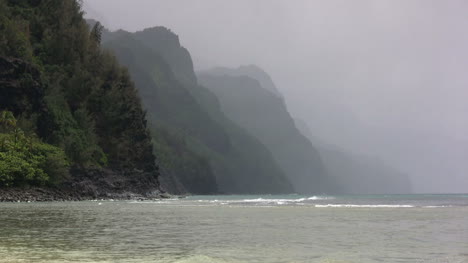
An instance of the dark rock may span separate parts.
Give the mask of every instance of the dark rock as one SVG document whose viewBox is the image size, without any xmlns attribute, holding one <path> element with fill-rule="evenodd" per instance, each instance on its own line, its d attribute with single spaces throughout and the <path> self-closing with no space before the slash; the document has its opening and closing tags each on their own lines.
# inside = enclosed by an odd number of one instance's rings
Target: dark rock
<svg viewBox="0 0 468 263">
<path fill-rule="evenodd" d="M 166 199 L 173 198 L 173 196 L 167 193 L 162 193 L 161 195 L 160 193 L 160 198 Z"/>
<path fill-rule="evenodd" d="M 103 200 L 137 200 L 141 201 L 153 199 L 171 198 L 172 196 L 162 191 L 159 187 L 157 176 L 149 172 L 137 170 L 131 171 L 116 171 L 108 169 L 93 168 L 87 169 L 76 167 L 72 167 L 70 171 L 71 175 L 71 179 L 56 187 L 34 187 L 12 188 L 0 188 L 0 202 L 35 201 L 62 201 Z"/>
</svg>

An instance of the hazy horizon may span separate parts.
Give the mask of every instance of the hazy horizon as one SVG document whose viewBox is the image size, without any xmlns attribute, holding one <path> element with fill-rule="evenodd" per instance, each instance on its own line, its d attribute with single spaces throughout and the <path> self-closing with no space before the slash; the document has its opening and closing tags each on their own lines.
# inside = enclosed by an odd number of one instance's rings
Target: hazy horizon
<svg viewBox="0 0 468 263">
<path fill-rule="evenodd" d="M 192 55 L 196 69 L 201 70 L 217 66 L 235 67 L 251 64 L 258 65 L 270 74 L 282 94 L 293 117 L 305 120 L 315 137 L 351 152 L 374 156 L 397 169 L 410 175 L 416 192 L 468 192 L 468 120 L 465 116 L 468 110 L 465 98 L 468 93 L 468 76 L 465 72 L 468 67 L 468 15 L 468 3 L 464 1 L 374 1 L 370 0 L 352 1 L 301 1 L 257 0 L 224 1 L 208 0 L 199 1 L 111 0 L 84 0 L 84 8 L 89 17 L 96 18 L 112 30 L 120 29 L 135 31 L 154 26 L 166 26 L 179 36 L 181 43 Z"/>
</svg>

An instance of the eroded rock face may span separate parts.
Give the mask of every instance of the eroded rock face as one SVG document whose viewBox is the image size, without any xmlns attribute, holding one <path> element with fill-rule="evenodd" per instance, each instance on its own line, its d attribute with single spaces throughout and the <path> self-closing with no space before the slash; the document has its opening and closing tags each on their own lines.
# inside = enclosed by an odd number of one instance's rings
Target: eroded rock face
<svg viewBox="0 0 468 263">
<path fill-rule="evenodd" d="M 155 192 L 162 193 L 159 189 L 159 183 L 157 177 L 151 172 L 147 172 L 138 170 L 128 171 L 119 171 L 107 169 L 90 168 L 84 169 L 77 167 L 73 167 L 70 171 L 72 180 L 64 183 L 63 189 L 69 192 L 73 192 L 78 196 L 88 199 L 137 199 L 154 198 L 156 197 Z"/>
</svg>

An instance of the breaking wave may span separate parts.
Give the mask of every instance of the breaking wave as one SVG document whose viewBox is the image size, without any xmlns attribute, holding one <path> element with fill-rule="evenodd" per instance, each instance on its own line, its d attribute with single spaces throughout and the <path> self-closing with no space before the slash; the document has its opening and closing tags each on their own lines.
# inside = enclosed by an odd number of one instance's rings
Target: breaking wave
<svg viewBox="0 0 468 263">
<path fill-rule="evenodd" d="M 185 198 L 144 201 L 144 203 L 174 206 L 221 206 L 244 207 L 258 207 L 297 206 L 316 208 L 408 208 L 441 208 L 457 206 L 468 206 L 465 202 L 457 201 L 450 203 L 444 199 L 425 200 L 427 199 L 401 200 L 400 196 L 390 196 L 384 199 L 379 196 L 375 198 L 366 196 L 311 196 L 289 195 L 244 195 L 246 196 L 238 195 L 219 195 L 217 196 L 190 196 Z M 138 200 L 134 203 L 140 203 Z"/>
<path fill-rule="evenodd" d="M 388 205 L 384 204 L 376 205 L 371 205 L 363 204 L 365 205 L 349 204 L 326 204 L 324 205 L 318 204 L 314 206 L 318 208 L 342 208 L 340 207 L 349 208 L 411 208 L 416 206 L 410 205 Z"/>
<path fill-rule="evenodd" d="M 313 207 L 320 208 L 412 208 L 416 207 L 425 208 L 438 208 L 451 207 L 449 206 L 417 206 L 413 205 L 395 204 L 379 204 L 375 205 L 365 204 L 360 205 L 356 204 L 317 204 Z"/>
<path fill-rule="evenodd" d="M 307 197 L 292 199 L 288 198 L 266 198 L 260 197 L 262 198 L 244 199 L 234 199 L 228 200 L 224 199 L 204 200 L 196 200 L 201 203 L 224 204 L 233 204 L 231 205 L 239 204 L 262 205 L 283 205 L 290 204 L 288 205 L 295 204 L 304 204 L 311 201 L 322 200 L 329 200 L 334 199 L 334 197 L 326 196 L 313 196 Z"/>
</svg>

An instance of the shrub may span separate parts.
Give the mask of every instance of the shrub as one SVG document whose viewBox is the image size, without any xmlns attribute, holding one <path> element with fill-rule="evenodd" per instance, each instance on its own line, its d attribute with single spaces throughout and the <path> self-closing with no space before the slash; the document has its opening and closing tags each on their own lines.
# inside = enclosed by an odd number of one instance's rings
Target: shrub
<svg viewBox="0 0 468 263">
<path fill-rule="evenodd" d="M 63 150 L 57 147 L 42 142 L 34 136 L 26 136 L 22 130 L 16 127 L 16 120 L 10 112 L 0 112 L 0 122 L 7 133 L 0 133 L 0 187 L 18 186 L 27 185 L 35 185 L 56 184 L 68 177 L 68 168 L 69 164 Z"/>
</svg>

